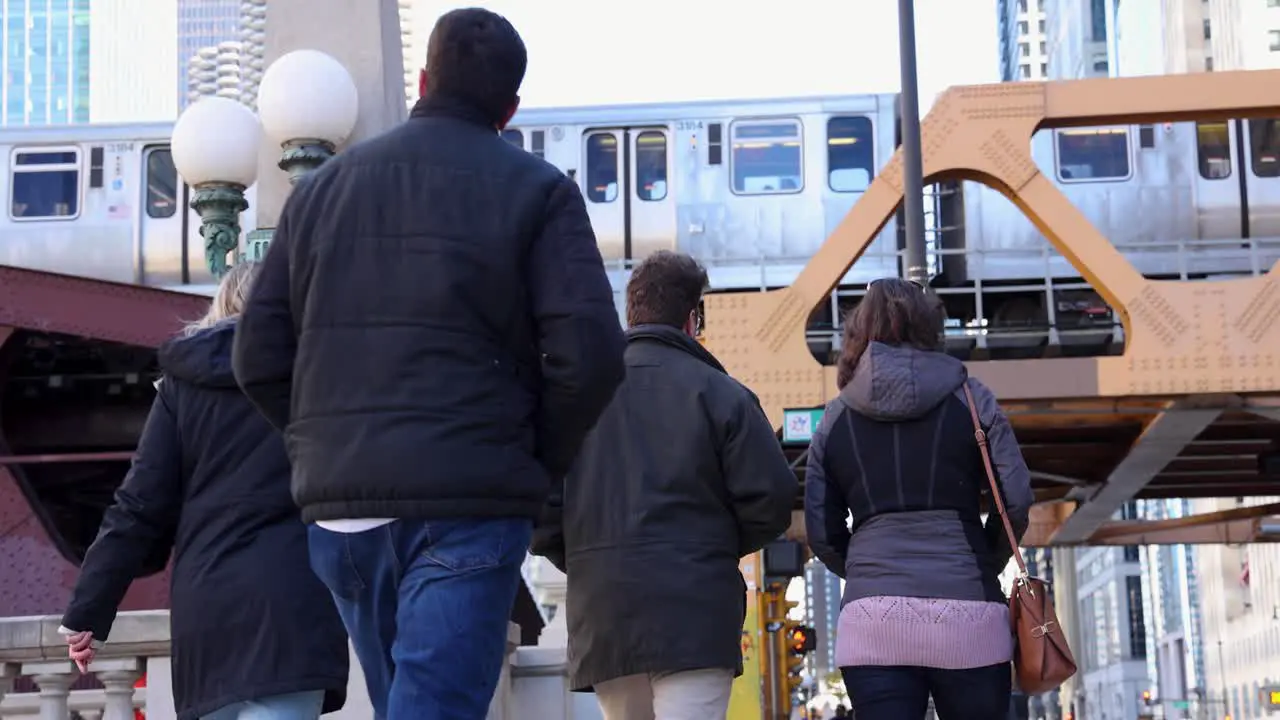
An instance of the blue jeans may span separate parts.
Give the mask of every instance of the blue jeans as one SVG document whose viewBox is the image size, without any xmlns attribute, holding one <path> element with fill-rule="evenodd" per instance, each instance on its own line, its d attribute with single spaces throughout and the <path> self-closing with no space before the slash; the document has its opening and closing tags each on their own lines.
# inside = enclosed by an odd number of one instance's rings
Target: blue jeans
<svg viewBox="0 0 1280 720">
<path fill-rule="evenodd" d="M 856 720 L 925 720 L 930 694 L 939 720 L 997 720 L 1008 717 L 1011 705 L 1012 668 L 1009 662 L 980 668 L 951 670 L 911 667 L 846 667 L 841 670 Z"/>
<path fill-rule="evenodd" d="M 359 533 L 337 533 L 312 525 L 308 532 L 312 568 L 333 595 L 360 662 L 376 717 L 380 720 L 484 720 L 505 660 L 508 625 L 532 532 L 532 520 L 518 518 L 398 521 Z"/>
<path fill-rule="evenodd" d="M 212 713 L 203 716 L 200 720 L 318 720 L 321 715 L 325 694 L 323 690 L 317 690 L 270 696 L 237 703 L 220 708 Z"/>
</svg>

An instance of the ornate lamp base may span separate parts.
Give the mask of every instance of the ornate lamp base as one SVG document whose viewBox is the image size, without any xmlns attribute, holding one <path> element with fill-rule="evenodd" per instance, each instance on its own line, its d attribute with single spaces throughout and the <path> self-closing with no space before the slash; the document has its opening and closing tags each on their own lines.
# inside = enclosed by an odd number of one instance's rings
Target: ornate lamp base
<svg viewBox="0 0 1280 720">
<path fill-rule="evenodd" d="M 288 173 L 291 184 L 295 184 L 302 177 L 322 164 L 334 155 L 336 150 L 334 145 L 326 141 L 314 139 L 299 139 L 286 142 L 282 146 L 282 154 L 278 166 Z"/>
<path fill-rule="evenodd" d="M 240 215 L 248 206 L 245 196 L 245 187 L 234 183 L 208 183 L 194 186 L 190 205 L 200 216 L 202 221 L 200 233 L 205 242 L 207 264 L 214 277 L 221 278 L 228 270 L 228 254 L 238 249 L 241 229 L 239 221 Z"/>
</svg>

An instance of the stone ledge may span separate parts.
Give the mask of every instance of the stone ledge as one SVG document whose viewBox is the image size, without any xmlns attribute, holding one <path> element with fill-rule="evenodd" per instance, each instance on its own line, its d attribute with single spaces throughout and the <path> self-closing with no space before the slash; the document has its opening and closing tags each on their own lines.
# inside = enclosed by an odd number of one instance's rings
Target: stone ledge
<svg viewBox="0 0 1280 720">
<path fill-rule="evenodd" d="M 45 661 L 66 659 L 66 644 L 62 635 L 57 632 L 62 618 L 57 615 L 0 618 L 0 663 Z M 169 655 L 169 611 L 157 610 L 119 613 L 108 640 L 99 651 L 97 657 L 103 660 L 114 658 L 130 658 Z"/>
<path fill-rule="evenodd" d="M 561 647 L 519 647 L 512 653 L 510 662 L 513 678 L 522 678 L 552 676 L 563 676 L 567 671 L 567 648 Z"/>
</svg>

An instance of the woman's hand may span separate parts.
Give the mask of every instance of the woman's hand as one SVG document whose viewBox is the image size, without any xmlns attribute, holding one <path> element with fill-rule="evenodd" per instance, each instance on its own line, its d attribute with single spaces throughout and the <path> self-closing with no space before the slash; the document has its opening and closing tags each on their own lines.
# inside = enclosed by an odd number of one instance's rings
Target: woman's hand
<svg viewBox="0 0 1280 720">
<path fill-rule="evenodd" d="M 93 635 L 91 631 L 82 631 L 65 636 L 69 649 L 69 657 L 75 663 L 82 674 L 87 673 L 88 665 L 93 661 L 96 651 L 93 647 Z"/>
</svg>

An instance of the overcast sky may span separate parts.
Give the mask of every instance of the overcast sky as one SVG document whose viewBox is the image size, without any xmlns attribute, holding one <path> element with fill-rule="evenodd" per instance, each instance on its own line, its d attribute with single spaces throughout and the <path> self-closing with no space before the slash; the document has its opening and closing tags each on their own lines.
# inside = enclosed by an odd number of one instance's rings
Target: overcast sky
<svg viewBox="0 0 1280 720">
<path fill-rule="evenodd" d="M 522 94 L 526 107 L 691 100 L 709 98 L 741 98 L 893 92 L 899 88 L 896 0 L 802 0 L 760 4 L 717 0 L 483 0 L 475 3 L 507 16 L 523 36 L 530 52 L 530 66 Z M 916 0 L 917 34 L 922 110 L 940 92 L 951 85 L 999 81 L 999 63 L 994 0 Z M 419 0 L 419 32 L 426 34 L 437 15 L 468 3 Z"/>
</svg>

